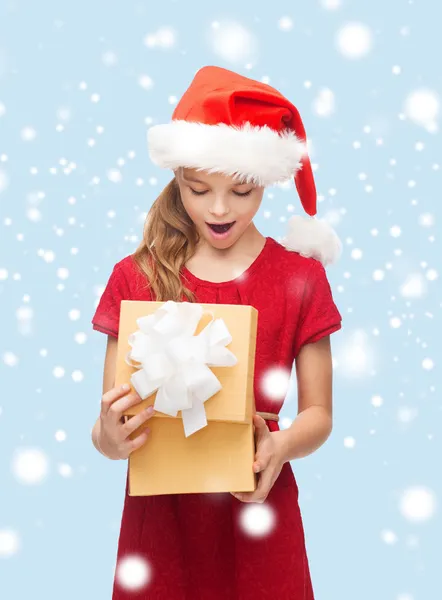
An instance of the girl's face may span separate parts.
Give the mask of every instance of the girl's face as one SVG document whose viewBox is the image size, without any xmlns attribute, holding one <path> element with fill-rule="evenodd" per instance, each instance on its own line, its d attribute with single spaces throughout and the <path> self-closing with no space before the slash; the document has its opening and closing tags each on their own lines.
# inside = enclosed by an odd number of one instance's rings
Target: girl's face
<svg viewBox="0 0 442 600">
<path fill-rule="evenodd" d="M 216 248 L 227 248 L 237 241 L 251 223 L 261 204 L 264 188 L 251 183 L 242 183 L 227 175 L 215 173 L 209 173 L 188 168 L 181 168 L 175 173 L 184 207 L 203 239 Z"/>
</svg>

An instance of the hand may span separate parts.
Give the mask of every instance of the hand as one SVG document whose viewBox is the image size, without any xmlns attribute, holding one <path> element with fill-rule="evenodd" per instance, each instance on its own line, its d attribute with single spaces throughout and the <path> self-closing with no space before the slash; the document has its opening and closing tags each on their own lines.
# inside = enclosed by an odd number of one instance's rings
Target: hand
<svg viewBox="0 0 442 600">
<path fill-rule="evenodd" d="M 277 435 L 280 432 L 270 432 L 264 419 L 260 415 L 254 414 L 253 423 L 255 427 L 255 435 L 256 447 L 255 460 L 253 464 L 253 469 L 255 473 L 260 473 L 258 485 L 254 492 L 230 492 L 234 497 L 243 502 L 253 502 L 262 503 L 266 500 L 268 495 L 280 473 L 284 464 L 283 454 L 280 439 Z"/>
<path fill-rule="evenodd" d="M 130 407 L 143 401 L 137 392 L 132 393 L 122 390 L 121 386 L 117 386 L 105 393 L 102 398 L 99 425 L 95 439 L 98 447 L 104 455 L 113 460 L 126 459 L 135 450 L 142 446 L 148 438 L 149 432 L 149 428 L 144 429 L 143 433 L 133 439 L 128 437 L 154 414 L 153 406 L 150 406 L 137 415 L 133 416 L 124 423 L 123 412 Z"/>
</svg>

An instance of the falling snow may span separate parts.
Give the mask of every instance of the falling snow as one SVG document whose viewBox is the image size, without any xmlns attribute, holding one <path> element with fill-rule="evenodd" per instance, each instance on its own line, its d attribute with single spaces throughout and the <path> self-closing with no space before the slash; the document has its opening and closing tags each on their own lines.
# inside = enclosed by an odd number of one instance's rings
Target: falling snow
<svg viewBox="0 0 442 600">
<path fill-rule="evenodd" d="M 276 515 L 271 506 L 265 503 L 259 504 L 252 503 L 250 504 L 246 504 L 241 510 L 239 521 L 240 525 L 245 533 L 249 536 L 258 538 L 268 536 L 275 526 L 276 522 Z"/>
<path fill-rule="evenodd" d="M 359 59 L 367 55 L 371 51 L 373 42 L 372 37 L 372 33 L 370 29 L 367 25 L 360 23 L 348 23 L 341 28 L 338 32 L 336 42 L 339 52 L 346 58 L 354 60 Z"/>
<path fill-rule="evenodd" d="M 409 521 L 417 523 L 430 520 L 434 515 L 436 508 L 436 502 L 435 495 L 433 491 L 424 487 L 413 487 L 404 491 L 400 498 L 399 510 L 403 517 Z"/>
<path fill-rule="evenodd" d="M 220 22 L 216 21 L 212 23 L 211 29 L 207 36 L 213 52 L 216 56 L 231 64 L 231 68 L 246 61 L 253 62 L 257 57 L 258 45 L 257 40 L 253 32 L 244 25 L 238 22 L 230 21 L 224 21 Z"/>
<path fill-rule="evenodd" d="M 148 209 L 171 177 L 150 163 L 146 146 L 146 129 L 169 119 L 193 73 L 205 63 L 226 66 L 282 90 L 302 112 L 317 190 L 318 216 L 334 226 L 344 243 L 342 261 L 327 270 L 333 295 L 343 317 L 343 330 L 332 336 L 334 421 L 332 436 L 316 455 L 292 463 L 299 487 L 299 503 L 308 516 L 308 534 L 324 574 L 315 581 L 319 597 L 339 597 L 342 592 L 332 575 L 346 561 L 349 599 L 369 600 L 383 594 L 394 600 L 431 598 L 438 583 L 430 569 L 439 542 L 436 524 L 442 491 L 437 461 L 440 454 L 440 321 L 442 308 L 440 219 L 441 177 L 440 142 L 441 98 L 437 52 L 428 52 L 428 41 L 439 37 L 439 20 L 423 4 L 411 0 L 393 8 L 386 4 L 383 20 L 372 6 L 338 0 L 307 2 L 301 11 L 275 3 L 244 12 L 238 3 L 225 3 L 220 11 L 206 2 L 197 12 L 179 11 L 177 1 L 149 11 L 142 2 L 105 16 L 92 3 L 84 32 L 72 16 L 56 14 L 50 5 L 42 6 L 31 36 L 22 36 L 30 17 L 18 2 L 5 3 L 0 44 L 0 297 L 2 304 L 0 379 L 6 391 L 0 399 L 3 469 L 0 476 L 6 483 L 0 528 L 0 560 L 13 567 L 2 576 L 17 597 L 29 597 L 34 591 L 17 572 L 44 572 L 48 561 L 59 574 L 74 556 L 80 577 L 87 563 L 96 566 L 100 581 L 91 593 L 98 600 L 103 589 L 101 569 L 113 576 L 113 565 L 100 540 L 116 545 L 122 500 L 115 492 L 117 466 L 94 451 L 89 434 L 99 413 L 105 337 L 91 329 L 90 321 L 114 264 L 139 246 Z M 255 220 L 258 230 L 279 240 L 289 216 L 303 213 L 293 178 L 267 190 Z M 291 429 L 300 406 L 295 373 L 274 365 L 258 384 L 269 403 L 285 400 L 278 423 L 281 430 Z M 265 543 L 281 517 L 268 503 L 244 505 L 237 511 L 242 532 L 256 543 Z M 136 554 L 124 557 L 117 565 L 116 580 L 129 592 L 143 591 L 155 575 L 155 564 Z M 330 508 L 342 534 L 331 559 L 323 540 L 325 522 L 314 515 Z M 377 578 L 360 588 L 360 548 L 367 563 L 377 564 Z M 342 542 L 354 535 L 348 499 L 365 525 L 358 528 L 356 547 Z M 82 596 L 74 582 L 63 592 L 68 600 Z M 84 545 L 94 529 L 98 542 Z M 412 567 L 403 573 L 404 551 Z M 389 581 L 389 589 L 379 588 L 378 581 Z M 81 509 L 82 520 L 70 518 Z"/>
<path fill-rule="evenodd" d="M 129 555 L 121 559 L 118 563 L 116 569 L 116 579 L 121 587 L 128 592 L 135 591 L 140 591 L 148 586 L 152 575 L 151 567 L 147 560 L 143 557 L 134 555 Z"/>
</svg>

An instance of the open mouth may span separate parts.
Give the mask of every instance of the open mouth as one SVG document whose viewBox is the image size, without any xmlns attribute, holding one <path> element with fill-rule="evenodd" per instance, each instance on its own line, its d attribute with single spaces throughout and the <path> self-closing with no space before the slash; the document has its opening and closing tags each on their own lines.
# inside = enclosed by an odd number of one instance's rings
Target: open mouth
<svg viewBox="0 0 442 600">
<path fill-rule="evenodd" d="M 233 225 L 236 222 L 232 222 L 230 223 L 219 224 L 207 223 L 207 225 L 216 233 L 224 233 L 228 231 Z"/>
</svg>

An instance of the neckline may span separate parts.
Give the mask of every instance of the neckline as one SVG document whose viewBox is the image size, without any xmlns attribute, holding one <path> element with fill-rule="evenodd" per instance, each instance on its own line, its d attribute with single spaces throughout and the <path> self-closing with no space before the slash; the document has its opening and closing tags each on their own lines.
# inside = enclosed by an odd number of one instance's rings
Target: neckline
<svg viewBox="0 0 442 600">
<path fill-rule="evenodd" d="M 263 248 L 248 268 L 239 275 L 231 280 L 219 282 L 215 282 L 202 279 L 190 272 L 186 266 L 182 266 L 181 272 L 185 275 L 186 279 L 196 284 L 203 285 L 207 287 L 223 287 L 235 284 L 240 285 L 243 281 L 247 281 L 249 277 L 261 263 L 264 259 L 273 241 L 272 237 L 267 236 Z"/>
</svg>

